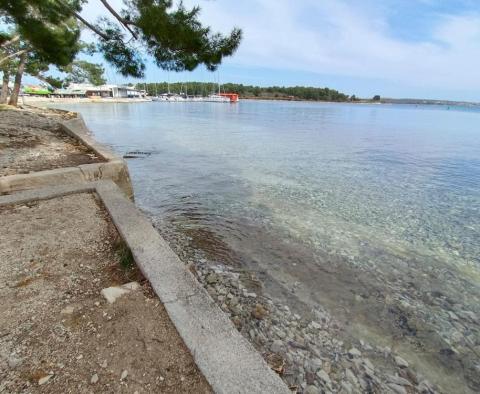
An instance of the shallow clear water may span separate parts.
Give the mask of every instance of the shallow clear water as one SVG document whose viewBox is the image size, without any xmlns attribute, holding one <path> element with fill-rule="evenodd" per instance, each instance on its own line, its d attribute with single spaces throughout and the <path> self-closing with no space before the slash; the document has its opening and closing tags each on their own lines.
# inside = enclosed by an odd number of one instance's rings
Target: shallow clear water
<svg viewBox="0 0 480 394">
<path fill-rule="evenodd" d="M 321 303 L 346 324 L 351 334 L 406 349 L 413 363 L 429 365 L 443 373 L 451 372 L 453 381 L 464 382 L 472 389 L 479 387 L 480 359 L 480 112 L 463 108 L 433 106 L 325 104 L 317 103 L 244 101 L 235 105 L 200 103 L 86 104 L 62 106 L 81 113 L 96 137 L 122 155 L 130 151 L 149 152 L 145 157 L 128 160 L 137 203 L 155 219 L 163 235 L 170 240 L 186 239 L 190 252 L 200 251 L 211 260 L 240 265 L 258 272 L 270 293 L 306 310 Z"/>
</svg>

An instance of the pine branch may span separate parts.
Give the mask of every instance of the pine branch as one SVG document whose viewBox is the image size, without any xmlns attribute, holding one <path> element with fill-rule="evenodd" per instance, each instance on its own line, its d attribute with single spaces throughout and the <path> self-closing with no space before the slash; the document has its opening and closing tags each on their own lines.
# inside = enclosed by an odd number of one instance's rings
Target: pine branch
<svg viewBox="0 0 480 394">
<path fill-rule="evenodd" d="M 136 33 L 130 28 L 129 23 L 129 22 L 119 15 L 111 6 L 106 0 L 100 0 L 102 3 L 113 16 L 130 32 L 135 39 L 139 39 Z"/>
<path fill-rule="evenodd" d="M 93 25 L 87 21 L 77 13 L 75 12 L 73 15 L 87 27 L 102 38 L 107 41 L 110 39 L 108 36 L 98 29 Z"/>
</svg>

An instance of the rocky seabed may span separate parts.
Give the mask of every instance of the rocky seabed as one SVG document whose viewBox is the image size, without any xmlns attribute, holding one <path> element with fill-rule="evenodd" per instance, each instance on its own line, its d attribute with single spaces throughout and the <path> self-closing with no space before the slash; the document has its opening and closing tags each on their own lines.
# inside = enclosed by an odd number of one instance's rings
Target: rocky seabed
<svg viewBox="0 0 480 394">
<path fill-rule="evenodd" d="M 224 312 L 228 314 L 237 328 L 255 347 L 263 356 L 272 369 L 276 371 L 293 392 L 313 394 L 320 393 L 395 393 L 400 394 L 421 393 L 428 394 L 439 393 L 438 389 L 410 367 L 408 362 L 387 348 L 374 347 L 363 341 L 350 340 L 348 344 L 340 339 L 342 330 L 341 325 L 326 310 L 317 309 L 313 311 L 314 318 L 305 318 L 291 311 L 289 307 L 275 302 L 261 291 L 261 286 L 253 273 L 238 270 L 222 265 L 209 265 L 205 259 L 201 259 L 196 263 L 190 263 L 190 267 L 211 296 Z M 252 291 L 257 285 L 258 291 Z"/>
</svg>

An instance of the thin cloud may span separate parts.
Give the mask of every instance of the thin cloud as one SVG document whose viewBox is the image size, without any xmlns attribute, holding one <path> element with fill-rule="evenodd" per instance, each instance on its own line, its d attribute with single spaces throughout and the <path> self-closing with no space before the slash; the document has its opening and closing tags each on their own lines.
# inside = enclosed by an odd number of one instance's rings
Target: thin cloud
<svg viewBox="0 0 480 394">
<path fill-rule="evenodd" d="M 287 0 L 245 0 L 241 2 L 219 1 L 200 2 L 203 10 L 203 19 L 214 27 L 225 32 L 234 24 L 244 28 L 245 39 L 236 55 L 226 62 L 234 65 L 315 72 L 334 75 L 343 75 L 351 77 L 384 79 L 413 86 L 425 86 L 471 90 L 480 88 L 478 73 L 480 66 L 480 13 L 457 15 L 425 15 L 426 18 L 435 16 L 435 21 L 429 35 L 408 41 L 395 36 L 394 29 L 389 22 L 384 8 L 369 8 L 360 2 L 323 0 L 298 0 L 294 2 Z M 192 5 L 199 2 L 188 0 L 187 4 Z"/>
<path fill-rule="evenodd" d="M 234 25 L 244 29 L 244 39 L 237 53 L 225 61 L 225 66 L 233 66 L 238 73 L 243 69 L 249 72 L 273 70 L 294 75 L 303 72 L 361 81 L 376 80 L 374 90 L 381 89 L 380 81 L 384 81 L 384 85 L 408 87 L 409 92 L 425 92 L 429 95 L 441 94 L 450 91 L 456 96 L 476 96 L 480 86 L 478 71 L 480 67 L 480 9 L 464 7 L 464 11 L 449 11 L 444 2 L 440 10 L 434 11 L 436 2 L 429 0 L 416 0 L 408 3 L 408 13 L 420 16 L 411 22 L 405 12 L 406 3 L 395 0 L 385 0 L 380 6 L 378 1 L 328 0 L 214 0 L 183 0 L 187 8 L 199 4 L 202 9 L 201 19 L 215 30 L 228 33 Z M 103 12 L 96 1 L 89 1 L 83 15 L 92 21 Z M 399 33 L 399 23 L 404 30 L 408 24 L 408 38 Z M 118 8 L 122 6 L 122 0 L 111 0 L 111 4 Z M 396 24 L 392 22 L 391 15 L 396 17 Z M 257 82 L 253 74 L 250 82 Z M 472 4 L 462 0 L 461 4 Z M 148 73 L 159 73 L 153 69 Z"/>
</svg>

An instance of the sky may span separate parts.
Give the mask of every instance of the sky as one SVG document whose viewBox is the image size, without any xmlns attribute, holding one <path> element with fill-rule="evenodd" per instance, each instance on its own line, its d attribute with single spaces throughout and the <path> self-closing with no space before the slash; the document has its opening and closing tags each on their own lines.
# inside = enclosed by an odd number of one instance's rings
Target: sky
<svg viewBox="0 0 480 394">
<path fill-rule="evenodd" d="M 214 30 L 227 33 L 235 26 L 243 28 L 244 38 L 240 47 L 233 57 L 226 59 L 214 75 L 202 68 L 190 73 L 166 73 L 149 62 L 145 82 L 168 80 L 172 82 L 194 80 L 212 82 L 219 78 L 221 82 L 231 82 L 264 86 L 272 85 L 283 86 L 303 85 L 332 88 L 361 97 L 371 97 L 377 94 L 386 97 L 413 97 L 480 101 L 480 0 L 211 0 L 184 0 L 185 6 L 199 5 L 202 10 L 200 18 Z M 99 0 L 90 0 L 82 15 L 92 21 L 103 12 Z M 119 83 L 126 80 L 107 66 L 108 82 Z M 119 9 L 123 0 L 111 0 L 110 3 Z"/>
</svg>

